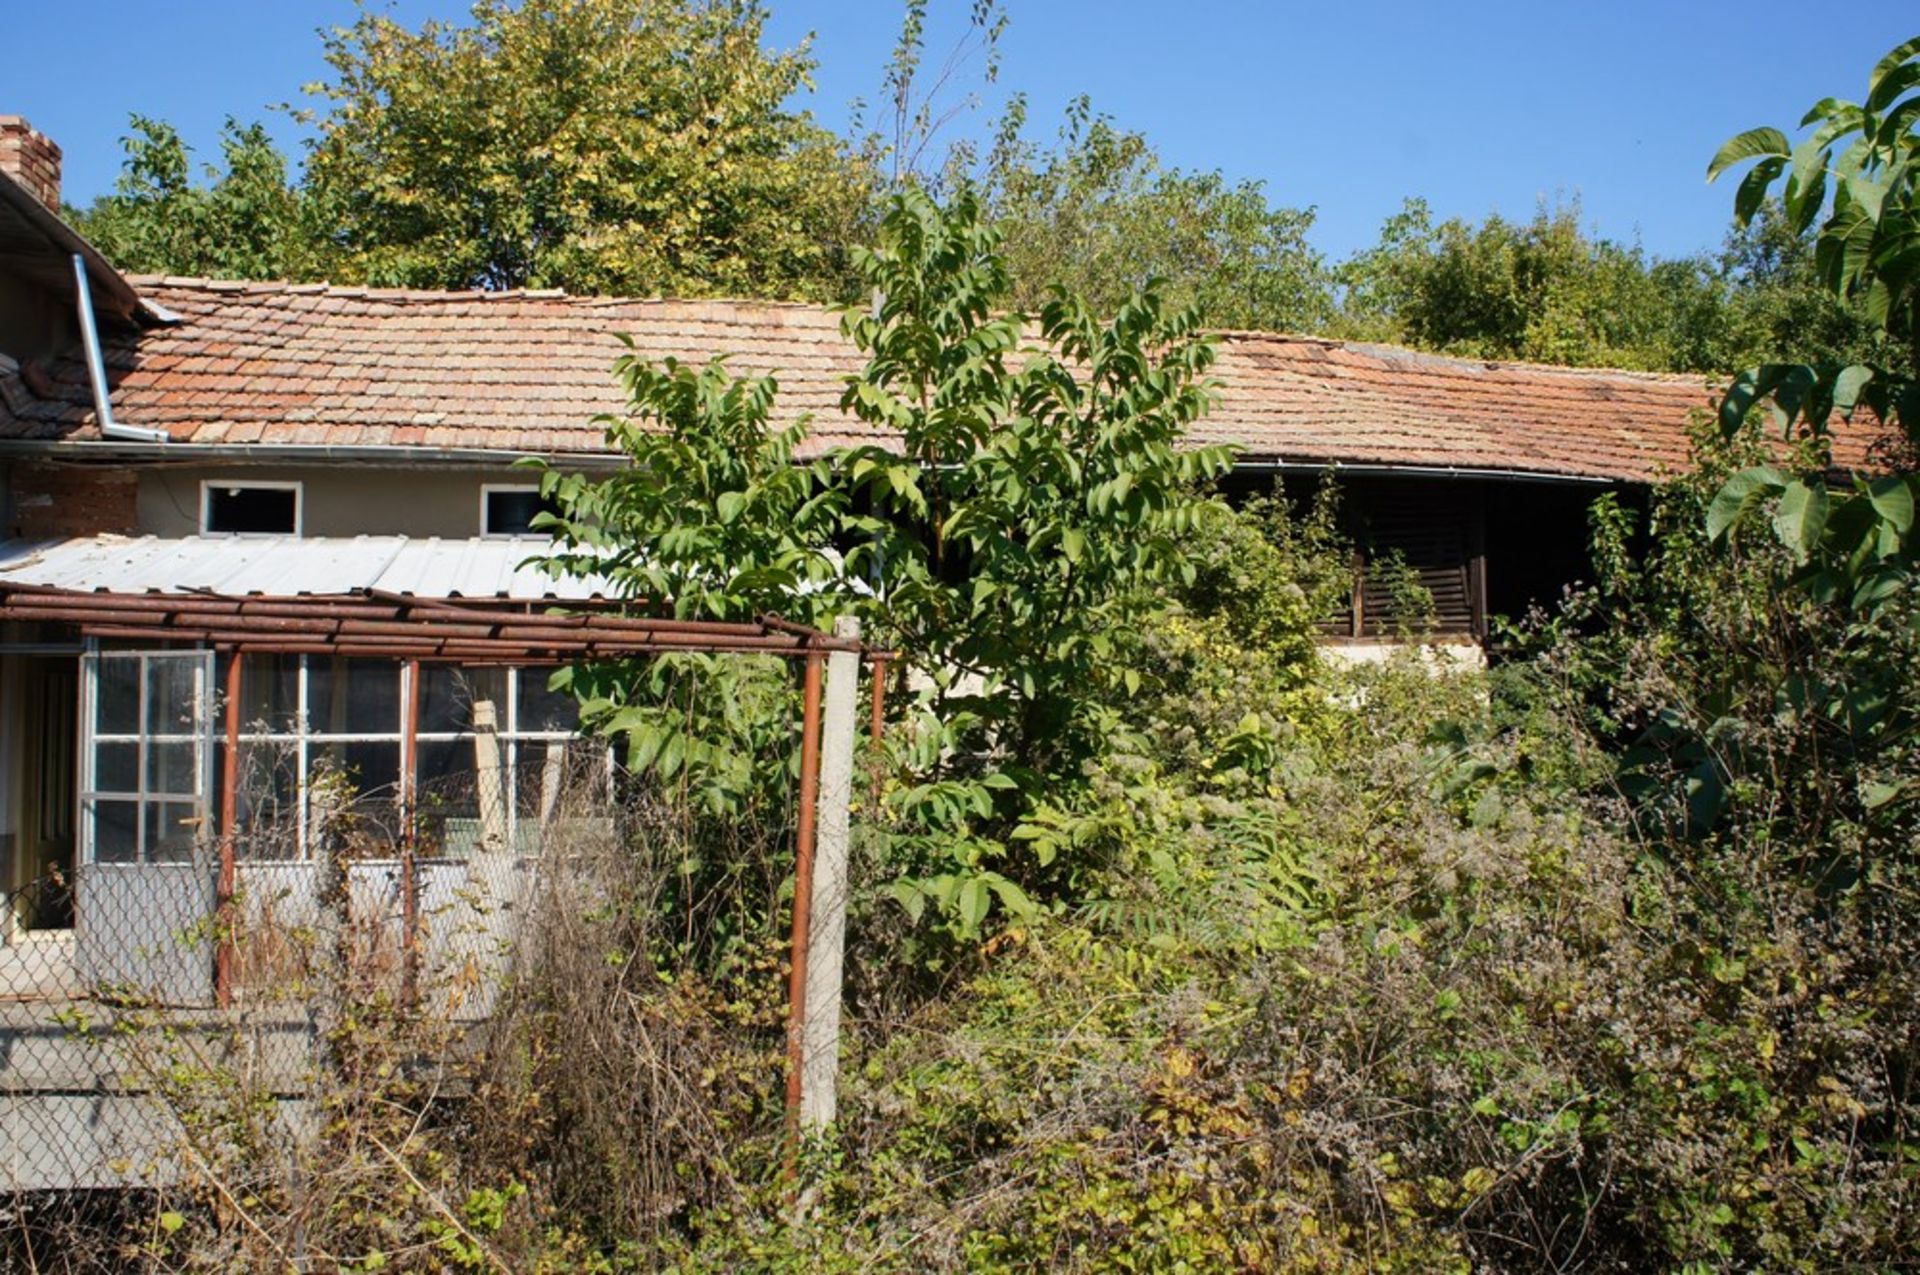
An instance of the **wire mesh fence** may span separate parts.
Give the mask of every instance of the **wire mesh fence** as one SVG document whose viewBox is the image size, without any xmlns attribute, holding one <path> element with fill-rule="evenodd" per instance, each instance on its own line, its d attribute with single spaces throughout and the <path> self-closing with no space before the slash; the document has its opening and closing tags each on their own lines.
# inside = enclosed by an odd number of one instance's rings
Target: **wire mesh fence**
<svg viewBox="0 0 1920 1275">
<path fill-rule="evenodd" d="M 0 916 L 0 1194 L 160 1186 L 182 1170 L 182 1152 L 211 1103 L 264 1104 L 262 1137 L 289 1136 L 341 1074 L 343 1025 L 374 1015 L 407 1020 L 408 1050 L 429 1061 L 458 1059 L 492 1012 L 549 856 L 613 841 L 607 750 L 577 738 L 513 743 L 517 757 L 483 732 L 456 741 L 468 764 L 461 768 L 451 748 L 409 769 L 408 781 L 365 786 L 350 766 L 265 745 L 241 749 L 232 766 L 237 819 L 229 832 L 198 815 L 152 830 L 149 854 L 50 870 L 7 895 Z"/>
</svg>

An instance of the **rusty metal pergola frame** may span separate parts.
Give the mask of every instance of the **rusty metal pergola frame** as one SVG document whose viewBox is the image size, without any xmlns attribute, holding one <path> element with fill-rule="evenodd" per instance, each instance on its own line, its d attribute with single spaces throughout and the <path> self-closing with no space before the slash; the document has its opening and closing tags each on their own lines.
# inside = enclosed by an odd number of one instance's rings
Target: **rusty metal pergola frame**
<svg viewBox="0 0 1920 1275">
<path fill-rule="evenodd" d="M 419 597 L 371 590 L 339 595 L 222 595 L 209 592 L 111 593 L 28 585 L 0 586 L 0 620 L 74 627 L 84 637 L 105 640 L 195 644 L 231 654 L 313 654 L 395 659 L 410 669 L 404 719 L 404 754 L 412 757 L 420 718 L 420 665 L 430 663 L 540 665 L 678 652 L 773 656 L 804 661 L 802 734 L 789 983 L 787 1096 L 790 1116 L 796 1116 L 800 1099 L 809 924 L 821 747 L 822 681 L 826 657 L 832 651 L 855 651 L 872 665 L 871 731 L 877 744 L 883 719 L 886 673 L 894 654 L 768 615 L 748 623 L 627 616 L 616 602 Z M 236 891 L 237 795 L 242 661 L 234 657 L 227 666 L 216 910 L 226 934 Z M 412 874 L 414 775 L 407 768 L 401 777 L 404 984 L 411 994 L 417 965 L 418 898 Z M 222 1007 L 232 1003 L 232 944 L 223 938 L 216 955 L 216 998 Z"/>
</svg>

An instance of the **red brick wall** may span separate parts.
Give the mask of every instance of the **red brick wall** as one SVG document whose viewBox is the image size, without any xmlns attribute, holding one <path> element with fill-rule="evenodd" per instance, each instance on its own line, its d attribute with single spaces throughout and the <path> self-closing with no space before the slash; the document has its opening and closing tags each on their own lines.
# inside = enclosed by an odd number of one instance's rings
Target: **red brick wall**
<svg viewBox="0 0 1920 1275">
<path fill-rule="evenodd" d="M 51 209 L 59 212 L 62 156 L 60 148 L 18 115 L 0 115 L 0 169 L 19 183 Z"/>
<path fill-rule="evenodd" d="M 20 464 L 13 467 L 10 536 L 29 539 L 47 539 L 104 533 L 133 534 L 137 528 L 137 480 L 132 470 L 120 467 Z"/>
</svg>

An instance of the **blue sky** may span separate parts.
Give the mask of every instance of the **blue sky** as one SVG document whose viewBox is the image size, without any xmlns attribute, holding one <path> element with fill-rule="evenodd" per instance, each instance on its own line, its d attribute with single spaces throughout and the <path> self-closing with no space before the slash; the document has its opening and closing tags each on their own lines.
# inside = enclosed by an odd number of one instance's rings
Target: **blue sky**
<svg viewBox="0 0 1920 1275">
<path fill-rule="evenodd" d="M 972 123 L 983 128 L 1006 90 L 1028 93 L 1034 129 L 1050 138 L 1068 101 L 1082 92 L 1123 125 L 1147 132 L 1170 163 L 1263 180 L 1276 202 L 1318 208 L 1317 247 L 1337 258 L 1367 244 L 1406 195 L 1424 195 L 1441 215 L 1529 215 L 1541 199 L 1579 199 L 1588 228 L 1671 256 L 1717 245 L 1727 223 L 1732 189 L 1704 185 L 1704 164 L 1724 137 L 1760 122 L 1788 126 L 1819 96 L 1861 97 L 1867 68 L 1891 46 L 1920 30 L 1920 13 L 1909 3 L 1854 3 L 1841 11 L 1763 0 L 1680 0 L 1574 4 L 1556 0 L 1425 3 L 1186 0 L 1013 0 L 1000 82 Z M 12 0 L 0 111 L 24 114 L 65 148 L 67 198 L 82 203 L 112 186 L 129 111 L 170 119 L 201 152 L 213 152 L 222 117 L 264 118 L 290 147 L 300 131 L 270 104 L 300 101 L 300 86 L 324 73 L 316 28 L 352 20 L 354 5 L 339 0 Z M 854 97 L 875 97 L 899 20 L 896 0 L 770 0 L 774 44 L 788 46 L 813 33 L 818 87 L 807 104 L 825 123 L 843 127 Z M 936 0 L 930 54 L 948 50 L 965 0 Z M 389 7 L 405 22 L 465 13 L 462 2 L 397 0 Z"/>
</svg>

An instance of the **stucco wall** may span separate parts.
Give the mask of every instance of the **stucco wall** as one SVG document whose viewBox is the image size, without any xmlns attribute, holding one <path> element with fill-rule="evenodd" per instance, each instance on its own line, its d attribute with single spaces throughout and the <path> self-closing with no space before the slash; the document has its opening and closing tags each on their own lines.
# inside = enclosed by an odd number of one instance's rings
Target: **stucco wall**
<svg viewBox="0 0 1920 1275">
<path fill-rule="evenodd" d="M 1430 641 L 1379 639 L 1332 639 L 1321 642 L 1322 657 L 1337 665 L 1348 666 L 1385 664 L 1410 653 L 1433 672 L 1483 671 L 1487 665 L 1485 649 L 1473 640 L 1441 635 Z"/>
<path fill-rule="evenodd" d="M 140 532 L 169 538 L 198 534 L 202 480 L 244 485 L 265 480 L 302 482 L 302 533 L 308 536 L 398 535 L 464 538 L 481 534 L 480 494 L 483 483 L 528 484 L 536 480 L 529 472 L 505 467 L 490 470 L 378 469 L 341 466 L 332 468 L 200 467 L 143 470 L 139 476 L 138 519 Z"/>
</svg>

